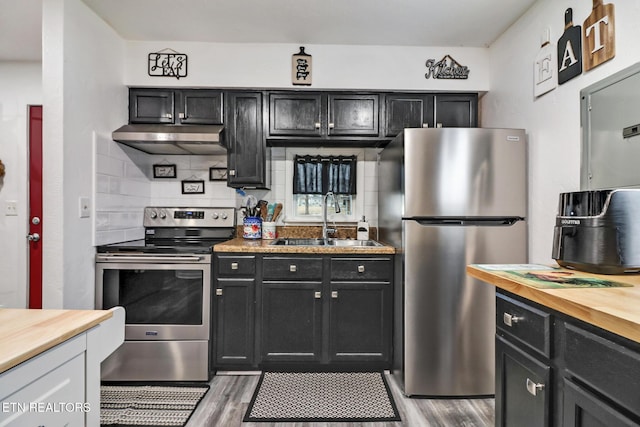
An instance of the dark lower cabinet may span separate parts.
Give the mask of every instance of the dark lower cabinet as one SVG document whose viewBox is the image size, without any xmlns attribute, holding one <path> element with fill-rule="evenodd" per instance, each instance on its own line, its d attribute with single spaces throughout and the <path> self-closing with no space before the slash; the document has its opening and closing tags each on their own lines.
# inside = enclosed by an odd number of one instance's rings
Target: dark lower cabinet
<svg viewBox="0 0 640 427">
<path fill-rule="evenodd" d="M 496 426 L 537 426 L 597 427 L 640 426 L 640 344 L 502 290 L 497 293 L 496 364 Z"/>
<path fill-rule="evenodd" d="M 390 360 L 391 320 L 391 288 L 389 283 L 331 283 L 330 319 L 330 360 L 338 362 L 367 361 L 386 362 Z"/>
<path fill-rule="evenodd" d="M 250 366 L 254 364 L 254 337 L 255 288 L 256 284 L 254 279 L 231 278 L 223 279 L 217 278 L 215 288 L 215 323 L 214 327 L 216 332 L 216 364 L 220 366 L 226 365 L 237 366 Z"/>
<path fill-rule="evenodd" d="M 563 418 L 563 427 L 623 427 L 638 426 L 638 424 L 628 418 L 593 394 L 585 390 L 571 381 L 565 379 L 563 392 L 564 396 L 563 407 L 564 411 Z"/>
<path fill-rule="evenodd" d="M 550 383 L 551 367 L 529 355 L 498 336 L 496 340 L 496 378 L 495 425 L 499 427 L 508 427 L 512 426 L 525 427 L 542 427 L 549 426 L 550 392 L 547 388 Z"/>
<path fill-rule="evenodd" d="M 261 345 L 263 362 L 317 362 L 321 361 L 322 337 L 322 284 L 317 282 L 295 282 L 270 282 L 262 284 Z"/>
</svg>

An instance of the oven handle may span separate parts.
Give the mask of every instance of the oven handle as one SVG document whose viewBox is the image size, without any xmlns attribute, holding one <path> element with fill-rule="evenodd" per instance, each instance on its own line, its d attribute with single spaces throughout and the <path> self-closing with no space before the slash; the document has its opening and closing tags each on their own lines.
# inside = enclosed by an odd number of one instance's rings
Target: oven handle
<svg viewBox="0 0 640 427">
<path fill-rule="evenodd" d="M 191 255 L 180 255 L 160 256 L 138 255 L 103 254 L 100 254 L 95 256 L 97 261 L 112 261 L 153 262 L 197 262 L 205 259 L 201 256 Z"/>
</svg>

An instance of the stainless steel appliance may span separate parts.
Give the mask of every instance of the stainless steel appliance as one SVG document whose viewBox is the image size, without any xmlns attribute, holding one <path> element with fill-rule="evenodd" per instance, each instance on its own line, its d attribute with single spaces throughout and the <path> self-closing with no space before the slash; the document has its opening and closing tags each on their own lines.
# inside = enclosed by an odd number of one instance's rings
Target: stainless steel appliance
<svg viewBox="0 0 640 427">
<path fill-rule="evenodd" d="M 527 234 L 525 218 L 527 209 L 526 160 L 526 139 L 524 130 L 467 128 L 438 128 L 434 129 L 406 129 L 381 152 L 379 160 L 379 238 L 399 248 L 396 270 L 393 373 L 403 382 L 405 395 L 444 396 L 494 395 L 494 376 L 495 292 L 493 287 L 471 278 L 465 274 L 466 265 L 476 263 L 522 263 L 527 261 Z"/>
<path fill-rule="evenodd" d="M 96 258 L 96 309 L 108 309 L 115 306 L 122 306 L 126 309 L 125 330 L 125 343 L 102 363 L 102 380 L 123 381 L 151 380 L 156 381 L 207 381 L 210 375 L 212 252 L 212 245 L 233 238 L 235 231 L 235 208 L 187 208 L 147 207 L 144 213 L 145 240 L 136 241 L 98 247 Z"/>
<path fill-rule="evenodd" d="M 192 154 L 207 155 L 226 154 L 226 148 L 223 144 L 223 139 L 220 134 L 224 130 L 222 125 L 177 125 L 155 124 L 128 124 L 119 128 L 112 133 L 113 140 L 151 154 Z"/>
<path fill-rule="evenodd" d="M 554 233 L 552 257 L 562 266 L 595 273 L 610 274 L 617 274 L 640 271 L 640 222 L 638 218 L 640 211 L 640 189 L 607 189 L 564 193 L 560 193 L 558 211 Z"/>
</svg>

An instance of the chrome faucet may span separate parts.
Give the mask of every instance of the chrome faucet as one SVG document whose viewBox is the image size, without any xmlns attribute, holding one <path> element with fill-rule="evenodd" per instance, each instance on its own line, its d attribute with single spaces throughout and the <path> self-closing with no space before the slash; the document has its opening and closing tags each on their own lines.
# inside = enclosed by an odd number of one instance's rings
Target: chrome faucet
<svg viewBox="0 0 640 427">
<path fill-rule="evenodd" d="M 335 233 L 337 230 L 334 228 L 327 228 L 327 213 L 328 209 L 327 204 L 330 197 L 333 199 L 335 213 L 340 213 L 340 207 L 337 198 L 333 192 L 329 191 L 324 195 L 322 207 L 323 207 L 323 219 L 322 238 L 327 239 L 329 233 Z"/>
</svg>

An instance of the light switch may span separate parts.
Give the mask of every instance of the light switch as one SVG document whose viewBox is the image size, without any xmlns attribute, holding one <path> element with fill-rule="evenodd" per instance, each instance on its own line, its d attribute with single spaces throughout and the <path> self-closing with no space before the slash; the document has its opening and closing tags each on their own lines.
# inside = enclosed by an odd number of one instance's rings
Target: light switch
<svg viewBox="0 0 640 427">
<path fill-rule="evenodd" d="M 16 216 L 18 215 L 17 208 L 17 201 L 15 200 L 6 200 L 6 204 L 5 213 L 6 216 Z"/>
<path fill-rule="evenodd" d="M 90 217 L 90 212 L 91 208 L 90 203 L 90 199 L 87 197 L 80 197 L 79 200 L 79 217 L 82 218 L 86 218 Z"/>
</svg>

